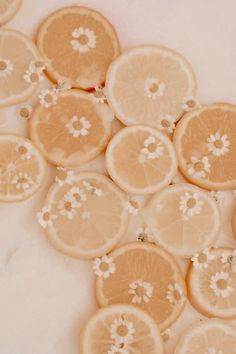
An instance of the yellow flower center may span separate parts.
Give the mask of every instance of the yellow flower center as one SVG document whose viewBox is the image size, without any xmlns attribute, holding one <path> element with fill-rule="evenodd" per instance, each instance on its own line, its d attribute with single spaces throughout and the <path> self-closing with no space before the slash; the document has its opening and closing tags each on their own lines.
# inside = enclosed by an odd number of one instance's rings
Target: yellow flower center
<svg viewBox="0 0 236 354">
<path fill-rule="evenodd" d="M 50 213 L 49 212 L 45 212 L 43 215 L 43 219 L 46 221 L 48 221 L 50 218 Z"/>
<path fill-rule="evenodd" d="M 174 290 L 173 292 L 173 296 L 175 299 L 175 300 L 179 301 L 181 298 L 181 296 L 178 290 Z"/>
<path fill-rule="evenodd" d="M 118 326 L 117 329 L 117 334 L 122 337 L 124 337 L 128 335 L 128 330 L 127 326 L 122 324 L 123 325 Z"/>
<path fill-rule="evenodd" d="M 146 291 L 144 287 L 142 286 L 138 286 L 136 290 L 136 294 L 139 296 L 143 296 L 146 295 Z"/>
<path fill-rule="evenodd" d="M 151 83 L 153 84 L 149 87 L 149 91 L 154 94 L 158 91 L 159 87 L 160 86 L 156 83 Z"/>
<path fill-rule="evenodd" d="M 166 342 L 168 341 L 170 337 L 169 336 L 167 333 L 164 333 L 162 336 L 163 341 Z"/>
<path fill-rule="evenodd" d="M 78 193 L 74 193 L 73 196 L 76 200 L 76 201 L 80 202 L 78 201 L 81 201 L 81 197 Z"/>
<path fill-rule="evenodd" d="M 204 168 L 204 166 L 202 162 L 200 161 L 199 161 L 195 163 L 194 167 L 196 171 L 202 171 Z"/>
<path fill-rule="evenodd" d="M 189 200 L 187 202 L 187 206 L 188 208 L 192 208 L 196 206 L 196 200 L 193 198 L 189 198 Z"/>
<path fill-rule="evenodd" d="M 29 110 L 27 108 L 23 107 L 24 108 L 21 108 L 20 112 L 20 116 L 24 118 L 29 118 L 30 114 Z"/>
<path fill-rule="evenodd" d="M 215 141 L 214 144 L 216 148 L 222 148 L 223 146 L 223 144 L 221 140 L 219 139 Z"/>
<path fill-rule="evenodd" d="M 30 77 L 31 82 L 35 82 L 34 83 L 39 81 L 39 75 L 36 73 L 32 73 L 31 72 Z"/>
<path fill-rule="evenodd" d="M 78 120 L 76 120 L 76 121 L 72 123 L 73 128 L 76 130 L 80 130 L 82 127 L 82 125 L 80 121 Z"/>
<path fill-rule="evenodd" d="M 27 181 L 28 180 L 24 177 L 21 177 L 18 179 L 18 183 L 23 184 L 21 183 L 26 183 Z"/>
<path fill-rule="evenodd" d="M 223 290 L 227 288 L 228 286 L 228 281 L 224 279 L 220 279 L 218 280 L 217 280 L 216 284 L 219 289 Z"/>
<path fill-rule="evenodd" d="M 21 155 L 22 153 L 22 155 L 27 153 L 27 149 L 22 145 L 23 146 L 19 146 L 18 151 Z"/>
<path fill-rule="evenodd" d="M 200 254 L 198 257 L 198 261 L 199 263 L 203 263 L 207 262 L 207 256 L 204 254 Z"/>
<path fill-rule="evenodd" d="M 63 181 L 66 180 L 67 176 L 67 171 L 63 170 L 58 170 L 57 175 L 58 178 Z"/>
<path fill-rule="evenodd" d="M 101 262 L 100 266 L 99 267 L 102 272 L 105 272 L 109 270 L 109 266 L 108 263 L 104 262 Z"/>
<path fill-rule="evenodd" d="M 85 45 L 88 43 L 88 39 L 87 35 L 83 34 L 81 35 L 80 35 L 78 39 L 80 43 L 80 44 Z"/>
<path fill-rule="evenodd" d="M 196 104 L 197 103 L 193 100 L 191 99 L 187 101 L 186 104 L 189 108 L 194 108 Z"/>
<path fill-rule="evenodd" d="M 148 150 L 151 152 L 155 152 L 156 148 L 156 144 L 155 143 L 151 143 L 150 145 L 149 143 Z"/>
<path fill-rule="evenodd" d="M 64 203 L 64 206 L 65 210 L 70 211 L 72 210 L 72 206 L 70 201 L 69 203 L 68 201 Z"/>
<path fill-rule="evenodd" d="M 170 122 L 168 120 L 164 119 L 161 121 L 161 124 L 164 129 L 165 128 L 169 128 L 170 126 Z"/>
<path fill-rule="evenodd" d="M 52 103 L 53 99 L 52 95 L 50 94 L 46 94 L 44 98 L 45 102 L 48 103 Z"/>
<path fill-rule="evenodd" d="M 7 69 L 7 65 L 5 61 L 0 61 L 0 70 L 3 71 Z"/>
</svg>

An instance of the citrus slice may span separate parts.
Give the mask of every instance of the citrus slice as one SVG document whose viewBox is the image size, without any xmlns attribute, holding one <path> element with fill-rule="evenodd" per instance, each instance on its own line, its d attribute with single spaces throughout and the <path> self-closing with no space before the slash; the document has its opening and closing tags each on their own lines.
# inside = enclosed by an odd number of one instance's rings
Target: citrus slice
<svg viewBox="0 0 236 354">
<path fill-rule="evenodd" d="M 212 190 L 220 189 L 221 190 L 236 188 L 236 166 L 235 162 L 236 146 L 236 106 L 230 104 L 218 103 L 204 106 L 192 112 L 187 113 L 178 124 L 175 130 L 174 141 L 180 168 L 185 176 L 192 182 L 204 188 Z"/>
<path fill-rule="evenodd" d="M 22 0 L 1 0 L 0 5 L 0 25 L 2 25 L 11 20 L 12 19 L 19 9 L 22 2 Z"/>
<path fill-rule="evenodd" d="M 180 118 L 184 111 L 194 108 L 197 104 L 195 99 L 196 93 L 196 82 L 194 74 L 190 65 L 180 54 L 162 46 L 148 45 L 133 48 L 125 52 L 112 63 L 108 71 L 106 81 L 106 94 L 110 105 L 113 109 L 116 115 L 125 125 L 146 124 L 156 127 L 163 126 L 171 127 L 176 120 Z"/>
<path fill-rule="evenodd" d="M 142 354 L 146 353 L 151 354 L 162 354 L 164 353 L 162 341 L 158 327 L 150 316 L 142 310 L 130 305 L 115 305 L 97 311 L 87 322 L 81 334 L 80 342 L 81 354 L 121 354 L 138 353 Z"/>
<path fill-rule="evenodd" d="M 190 257 L 195 253 L 201 251 L 205 248 L 213 244 L 218 234 L 220 227 L 220 213 L 216 201 L 206 192 L 195 186 L 185 183 L 180 183 L 168 187 L 155 195 L 149 205 L 150 215 L 150 224 L 156 241 L 170 252 L 177 256 L 184 257 Z"/>
<path fill-rule="evenodd" d="M 101 153 L 105 148 L 111 136 L 111 124 L 114 116 L 107 104 L 101 104 L 94 102 L 92 97 L 85 92 L 77 90 L 70 90 L 59 94 L 51 93 L 50 91 L 45 93 L 44 102 L 36 107 L 31 117 L 30 124 L 30 134 L 32 139 L 49 162 L 58 165 L 62 165 L 66 167 L 77 167 L 84 163 L 89 161 Z M 47 97 L 51 98 L 51 102 L 47 104 Z"/>
<path fill-rule="evenodd" d="M 236 208 L 235 211 L 233 215 L 232 222 L 232 229 L 234 237 L 236 238 Z"/>
<path fill-rule="evenodd" d="M 150 194 L 156 192 L 170 183 L 177 170 L 177 165 L 174 148 L 168 137 L 163 133 L 151 127 L 138 125 L 131 127 L 127 127 L 118 132 L 111 140 L 107 147 L 106 156 L 106 165 L 109 173 L 112 178 L 121 188 L 130 193 L 137 194 Z"/>
<path fill-rule="evenodd" d="M 189 295 L 191 301 L 194 307 L 207 316 L 214 317 L 218 317 L 226 319 L 236 319 L 236 250 L 223 248 L 218 248 L 216 249 L 206 250 L 201 254 L 195 255 L 192 259 L 192 263 L 189 269 L 187 278 Z"/>
<path fill-rule="evenodd" d="M 235 353 L 236 343 L 236 328 L 231 324 L 218 319 L 209 319 L 198 322 L 185 331 L 178 344 L 173 354 L 231 354 Z"/>
<path fill-rule="evenodd" d="M 106 72 L 110 64 L 117 56 L 120 52 L 120 47 L 118 38 L 114 28 L 104 16 L 97 11 L 84 7 L 75 6 L 63 8 L 53 13 L 44 21 L 39 29 L 37 40 L 37 44 L 42 55 L 48 63 L 47 68 L 47 72 L 54 81 L 69 79 L 73 87 L 86 89 L 97 86 L 104 83 Z"/>
<path fill-rule="evenodd" d="M 41 186 L 45 177 L 45 163 L 40 153 L 29 140 L 17 135 L 0 134 L 0 201 L 5 202 L 11 202 L 20 201 L 28 198 L 34 194 Z"/>
<path fill-rule="evenodd" d="M 0 31 L 0 107 L 4 107 L 22 102 L 31 96 L 35 92 L 42 77 L 42 72 L 38 69 L 34 69 L 36 63 L 39 62 L 39 54 L 34 44 L 31 40 L 21 33 L 13 30 L 9 30 L 1 28 Z"/>
<path fill-rule="evenodd" d="M 75 257 L 88 259 L 103 255 L 112 249 L 120 240 L 126 230 L 128 219 L 128 213 L 125 207 L 126 198 L 122 191 L 119 190 L 110 179 L 102 175 L 95 173 L 81 173 L 74 175 L 72 170 L 67 174 L 67 178 L 62 178 L 66 171 L 61 170 L 56 183 L 54 183 L 48 193 L 45 204 L 42 210 L 38 215 L 39 223 L 44 227 L 50 241 L 58 250 L 64 253 Z"/>
<path fill-rule="evenodd" d="M 106 257 L 110 260 L 110 269 L 114 265 L 111 274 L 102 271 L 109 260 L 103 260 L 98 265 L 98 260 L 95 260 L 94 265 L 95 273 L 98 275 L 96 283 L 96 294 L 99 305 L 104 306 L 123 303 L 136 305 L 148 312 L 158 325 L 161 332 L 175 322 L 183 310 L 186 300 L 186 290 L 185 283 L 180 270 L 173 256 L 168 253 L 163 249 L 151 243 L 133 242 L 117 248 Z"/>
</svg>

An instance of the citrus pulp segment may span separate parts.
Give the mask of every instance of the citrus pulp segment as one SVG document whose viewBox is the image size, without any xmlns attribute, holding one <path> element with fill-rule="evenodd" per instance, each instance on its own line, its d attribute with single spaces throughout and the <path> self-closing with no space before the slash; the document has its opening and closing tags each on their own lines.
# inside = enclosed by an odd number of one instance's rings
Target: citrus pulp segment
<svg viewBox="0 0 236 354">
<path fill-rule="evenodd" d="M 137 125 L 138 126 L 127 127 L 118 132 L 111 140 L 107 147 L 106 156 L 106 164 L 108 172 L 112 178 L 121 188 L 130 193 L 137 194 L 150 194 L 156 192 L 170 183 L 177 170 L 177 165 L 174 148 L 168 137 L 163 133 L 152 127 Z"/>
<path fill-rule="evenodd" d="M 12 19 L 19 9 L 22 2 L 22 0 L 1 0 L 0 5 L 0 25 L 2 25 L 11 20 Z"/>
<path fill-rule="evenodd" d="M 37 40 L 37 44 L 42 56 L 47 62 L 47 73 L 54 81 L 63 80 L 69 80 L 73 87 L 87 89 L 96 87 L 104 83 L 106 72 L 110 64 L 120 52 L 120 47 L 118 38 L 114 28 L 104 16 L 96 11 L 85 7 L 75 6 L 62 8 L 48 16 L 39 29 Z"/>
</svg>

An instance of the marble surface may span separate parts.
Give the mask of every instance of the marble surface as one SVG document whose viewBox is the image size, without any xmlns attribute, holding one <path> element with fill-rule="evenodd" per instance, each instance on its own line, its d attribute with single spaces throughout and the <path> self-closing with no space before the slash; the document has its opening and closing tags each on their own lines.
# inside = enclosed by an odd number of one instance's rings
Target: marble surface
<svg viewBox="0 0 236 354">
<path fill-rule="evenodd" d="M 91 263 L 72 259 L 57 252 L 49 244 L 36 220 L 36 213 L 41 208 L 47 189 L 54 177 L 55 169 L 48 165 L 48 173 L 43 188 L 30 200 L 17 204 L 0 204 L 0 354 L 79 354 L 78 343 L 79 333 L 84 321 L 96 310 L 94 295 L 94 277 L 91 267 Z M 221 0 L 84 0 L 77 1 L 62 0 L 23 0 L 23 5 L 16 17 L 4 27 L 21 30 L 33 39 L 40 23 L 47 14 L 65 5 L 84 5 L 101 11 L 116 26 L 123 49 L 139 44 L 150 43 L 158 43 L 177 50 L 186 56 L 193 65 L 199 84 L 199 100 L 203 103 L 217 102 L 221 101 L 236 102 L 236 25 L 235 18 L 236 4 L 235 0 L 227 0 L 227 4 Z M 218 244 L 236 247 L 229 221 L 236 204 L 233 192 L 222 192 L 220 200 L 223 224 Z M 171 339 L 166 346 L 166 354 L 171 354 L 180 334 L 192 323 L 203 317 L 188 304 L 184 312 L 171 329 Z M 0 111 L 0 132 L 16 132 L 27 136 L 27 124 L 17 118 L 17 106 Z M 103 156 L 81 169 L 104 172 Z M 140 222 L 133 216 L 126 236 L 123 242 L 133 238 L 134 232 Z M 29 101 L 33 104 L 37 99 L 37 95 Z M 182 269 L 185 273 L 186 264 L 181 262 Z"/>
</svg>

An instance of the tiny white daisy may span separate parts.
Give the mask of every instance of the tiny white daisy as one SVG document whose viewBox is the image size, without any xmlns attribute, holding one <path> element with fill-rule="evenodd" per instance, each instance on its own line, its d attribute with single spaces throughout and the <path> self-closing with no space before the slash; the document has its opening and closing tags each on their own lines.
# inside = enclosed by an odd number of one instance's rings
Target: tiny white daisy
<svg viewBox="0 0 236 354">
<path fill-rule="evenodd" d="M 114 320 L 110 328 L 111 338 L 118 344 L 126 344 L 130 343 L 133 339 L 133 334 L 135 333 L 135 329 L 133 323 L 125 320 L 121 318 L 120 319 Z"/>
<path fill-rule="evenodd" d="M 88 182 L 84 181 L 83 180 L 83 184 L 86 189 L 87 190 L 91 192 L 91 194 L 95 195 L 99 197 L 103 196 L 104 194 L 104 192 L 100 189 L 94 186 Z"/>
<path fill-rule="evenodd" d="M 222 156 L 229 151 L 230 142 L 227 135 L 226 134 L 222 135 L 221 136 L 219 132 L 214 133 L 216 134 L 212 134 L 208 137 L 207 142 L 208 151 L 212 152 L 214 156 Z"/>
<path fill-rule="evenodd" d="M 148 78 L 145 82 L 144 88 L 144 92 L 147 97 L 154 100 L 155 99 L 158 97 L 159 97 L 163 96 L 166 89 L 166 85 L 162 82 L 155 78 Z"/>
<path fill-rule="evenodd" d="M 106 103 L 107 101 L 107 99 L 104 93 L 104 89 L 103 88 L 99 86 L 95 86 L 95 88 L 94 92 L 90 93 L 89 92 L 89 97 L 91 98 L 93 102 L 98 103 Z"/>
<path fill-rule="evenodd" d="M 198 193 L 193 193 L 185 192 L 184 195 L 180 196 L 179 207 L 180 210 L 184 216 L 191 217 L 200 213 L 201 213 L 202 209 L 203 202 L 199 197 Z"/>
<path fill-rule="evenodd" d="M 57 174 L 55 178 L 55 181 L 60 185 L 58 186 L 63 186 L 65 184 L 72 184 L 74 182 L 74 178 L 75 174 L 73 170 L 64 168 L 65 167 L 57 167 Z"/>
<path fill-rule="evenodd" d="M 66 193 L 66 197 L 70 200 L 74 199 L 75 203 L 73 204 L 76 205 L 77 208 L 81 207 L 83 202 L 87 200 L 86 194 L 84 193 L 83 189 L 82 189 L 78 187 L 73 187 Z"/>
<path fill-rule="evenodd" d="M 91 125 L 88 119 L 84 117 L 73 116 L 70 120 L 66 125 L 66 127 L 71 135 L 75 138 L 76 138 L 80 136 L 85 136 L 89 134 L 89 130 L 91 127 Z"/>
<path fill-rule="evenodd" d="M 110 349 L 111 350 L 108 350 L 107 354 L 130 354 L 130 352 L 122 346 L 118 345 L 112 345 Z"/>
<path fill-rule="evenodd" d="M 66 194 L 63 198 L 63 199 L 59 201 L 57 206 L 60 214 L 68 218 L 68 219 L 72 219 L 76 213 L 76 210 L 78 206 L 78 203 L 75 198 L 71 196 Z"/>
<path fill-rule="evenodd" d="M 159 120 L 157 125 L 158 129 L 168 132 L 168 133 L 172 133 L 175 128 L 174 120 L 176 119 L 170 115 L 166 115 L 161 119 Z"/>
<path fill-rule="evenodd" d="M 208 349 L 204 354 L 222 354 L 224 353 L 220 350 L 218 350 L 213 347 L 209 348 Z"/>
<path fill-rule="evenodd" d="M 132 298 L 132 303 L 136 304 L 140 304 L 143 302 L 148 303 L 150 300 L 152 296 L 154 287 L 149 283 L 144 281 L 138 280 L 129 284 L 129 288 L 128 293 L 134 296 Z"/>
<path fill-rule="evenodd" d="M 195 269 L 200 269 L 198 270 L 207 269 L 208 267 L 208 262 L 215 259 L 215 257 L 214 255 L 210 253 L 209 249 L 204 249 L 202 253 L 200 253 L 194 254 L 191 260 Z"/>
<path fill-rule="evenodd" d="M 23 142 L 25 143 L 19 143 L 17 144 L 15 149 L 18 154 L 19 154 L 20 158 L 20 159 L 24 160 L 28 160 L 32 157 L 33 151 L 32 145 L 28 142 Z"/>
<path fill-rule="evenodd" d="M 173 285 L 174 284 L 169 284 L 168 287 L 168 289 L 166 297 L 169 302 L 175 304 L 182 304 L 184 299 L 184 294 L 183 289 L 179 286 L 180 285 L 176 283 Z"/>
<path fill-rule="evenodd" d="M 33 181 L 31 177 L 26 173 L 24 172 L 20 172 L 12 178 L 11 183 L 11 184 L 15 185 L 16 189 L 22 189 L 24 191 L 30 188 L 30 187 L 33 183 Z"/>
<path fill-rule="evenodd" d="M 100 258 L 96 258 L 93 263 L 93 269 L 96 275 L 100 277 L 107 278 L 112 274 L 114 274 L 116 269 L 115 264 L 112 257 L 110 257 L 105 255 Z"/>
<path fill-rule="evenodd" d="M 35 70 L 31 71 L 33 70 L 27 69 L 23 77 L 26 82 L 31 84 L 35 84 L 35 85 L 42 81 L 44 78 L 41 72 L 37 71 L 38 70 Z"/>
<path fill-rule="evenodd" d="M 163 142 L 157 142 L 156 138 L 153 136 L 149 136 L 148 138 L 144 140 L 144 148 L 142 148 L 140 152 L 148 158 L 146 159 L 154 159 L 158 158 L 163 155 L 164 146 L 163 148 L 162 143 Z"/>
<path fill-rule="evenodd" d="M 96 48 L 96 37 L 95 32 L 87 28 L 79 27 L 80 28 L 76 28 L 72 33 L 72 37 L 75 38 L 70 41 L 72 47 L 75 51 L 79 51 L 81 53 L 85 53 L 92 49 Z"/>
<path fill-rule="evenodd" d="M 140 207 L 138 201 L 133 198 L 132 197 L 129 201 L 125 202 L 125 208 L 128 212 L 129 213 L 134 216 L 137 216 L 139 212 Z"/>
<path fill-rule="evenodd" d="M 13 72 L 14 68 L 14 64 L 10 62 L 12 61 L 6 59 L 0 58 L 0 78 L 2 77 L 6 77 L 10 75 Z"/>
<path fill-rule="evenodd" d="M 168 341 L 170 339 L 171 335 L 171 331 L 168 327 L 165 331 L 161 332 L 161 335 L 164 343 Z"/>
<path fill-rule="evenodd" d="M 214 198 L 214 199 L 219 205 L 223 200 L 223 196 L 221 191 L 210 191 L 209 193 L 212 198 Z"/>
<path fill-rule="evenodd" d="M 56 90 L 52 88 L 50 89 L 44 89 L 41 91 L 39 96 L 40 104 L 46 108 L 50 108 L 49 107 L 56 104 L 58 99 L 57 95 L 55 91 Z"/>
<path fill-rule="evenodd" d="M 137 229 L 136 232 L 137 239 L 142 242 L 149 241 L 147 242 L 151 242 L 153 241 L 153 237 L 152 232 L 146 225 L 143 225 L 143 226 Z"/>
<path fill-rule="evenodd" d="M 212 276 L 211 275 L 210 284 L 210 288 L 213 290 L 217 297 L 221 297 L 226 298 L 230 296 L 230 294 L 234 292 L 234 289 L 230 286 L 230 282 L 231 280 L 228 272 L 217 272 L 217 273 Z"/>
<path fill-rule="evenodd" d="M 187 171 L 189 175 L 194 177 L 197 178 L 206 178 L 207 174 L 210 173 L 211 165 L 210 165 L 208 157 L 204 156 L 204 157 L 199 159 L 193 156 L 192 158 L 191 156 L 191 163 L 190 163 Z"/>
<path fill-rule="evenodd" d="M 221 261 L 223 264 L 227 264 L 231 265 L 233 273 L 235 273 L 236 271 L 236 249 L 232 251 L 230 255 L 229 252 L 225 252 L 222 254 Z"/>
<path fill-rule="evenodd" d="M 37 72 L 41 74 L 46 68 L 46 65 L 44 61 L 38 60 L 36 61 L 31 61 L 29 67 L 28 71 L 29 70 L 31 72 Z"/>
<path fill-rule="evenodd" d="M 53 224 L 53 220 L 57 218 L 57 216 L 52 214 L 51 213 L 51 207 L 49 206 L 44 206 L 41 210 L 41 211 L 37 213 L 37 219 L 39 224 L 44 228 L 46 228 L 48 226 L 52 226 Z"/>
<path fill-rule="evenodd" d="M 187 112 L 190 111 L 191 111 L 197 108 L 198 106 L 199 108 L 199 104 L 197 100 L 196 102 L 196 99 L 190 96 L 189 97 L 185 97 L 183 102 L 184 102 L 182 106 L 182 109 Z"/>
<path fill-rule="evenodd" d="M 72 87 L 72 86 L 69 80 L 64 80 L 60 79 L 56 82 L 58 83 L 54 86 L 54 89 L 56 93 L 61 92 L 67 91 L 71 89 Z"/>
<path fill-rule="evenodd" d="M 32 112 L 32 106 L 27 104 L 25 105 L 21 105 L 18 110 L 19 119 L 20 117 L 23 120 L 29 120 Z"/>
</svg>

